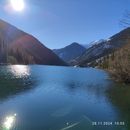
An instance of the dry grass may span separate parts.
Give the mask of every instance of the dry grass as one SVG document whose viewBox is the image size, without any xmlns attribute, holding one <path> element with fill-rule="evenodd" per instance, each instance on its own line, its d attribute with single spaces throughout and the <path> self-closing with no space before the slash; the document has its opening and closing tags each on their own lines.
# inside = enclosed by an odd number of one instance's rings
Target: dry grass
<svg viewBox="0 0 130 130">
<path fill-rule="evenodd" d="M 110 65 L 109 69 L 112 70 L 111 72 L 114 77 L 118 80 L 123 82 L 130 83 L 130 44 L 127 44 L 127 45 L 120 49 L 121 50 L 116 51 L 114 55 L 115 55 L 114 60 L 109 60 L 109 67 Z"/>
</svg>

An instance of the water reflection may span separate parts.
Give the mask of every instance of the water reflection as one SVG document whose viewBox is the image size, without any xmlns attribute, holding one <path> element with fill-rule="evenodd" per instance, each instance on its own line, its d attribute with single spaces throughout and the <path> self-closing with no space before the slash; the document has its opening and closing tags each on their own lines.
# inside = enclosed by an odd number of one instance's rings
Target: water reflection
<svg viewBox="0 0 130 130">
<path fill-rule="evenodd" d="M 130 129 L 130 85 L 116 84 L 114 84 L 107 92 L 107 96 L 111 103 L 117 108 L 119 113 L 118 116 L 119 114 L 118 120 L 120 121 L 124 121 L 126 126 L 128 127 L 128 130 Z"/>
<path fill-rule="evenodd" d="M 101 84 L 101 81 L 100 80 L 95 83 L 96 82 L 92 83 L 86 83 L 86 81 L 76 81 L 78 82 L 71 81 L 67 81 L 64 86 L 67 91 L 72 94 L 72 93 L 74 94 L 80 91 L 86 92 L 86 95 L 90 96 L 90 95 L 92 96 L 93 95 L 97 97 L 97 98 L 104 97 L 106 93 L 104 93 L 108 90 L 106 89 L 109 89 L 109 85 L 110 87 L 113 82 L 110 82 L 105 79 Z M 105 80 L 105 84 L 104 82 Z"/>
<path fill-rule="evenodd" d="M 10 66 L 10 70 L 15 77 L 18 78 L 28 76 L 30 75 L 30 70 L 29 66 L 21 65 L 13 65 L 15 66 Z"/>
<path fill-rule="evenodd" d="M 12 129 L 13 125 L 14 126 L 16 118 L 16 114 L 8 116 L 5 118 L 5 120 L 3 124 L 3 128 L 2 126 L 3 130 L 8 130 Z"/>
<path fill-rule="evenodd" d="M 10 96 L 17 94 L 30 89 L 34 87 L 35 85 L 36 87 L 36 76 L 35 78 L 31 72 L 30 73 L 30 68 L 29 66 L 19 65 L 14 65 L 12 66 L 0 66 L 0 100 L 5 99 Z"/>
</svg>

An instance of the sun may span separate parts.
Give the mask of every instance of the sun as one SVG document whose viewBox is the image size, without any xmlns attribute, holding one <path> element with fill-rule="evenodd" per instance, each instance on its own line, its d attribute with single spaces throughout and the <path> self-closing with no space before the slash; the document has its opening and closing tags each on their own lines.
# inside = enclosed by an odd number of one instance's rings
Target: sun
<svg viewBox="0 0 130 130">
<path fill-rule="evenodd" d="M 19 12 L 24 10 L 25 6 L 25 4 L 24 0 L 10 0 L 11 7 L 16 11 L 20 11 Z"/>
</svg>

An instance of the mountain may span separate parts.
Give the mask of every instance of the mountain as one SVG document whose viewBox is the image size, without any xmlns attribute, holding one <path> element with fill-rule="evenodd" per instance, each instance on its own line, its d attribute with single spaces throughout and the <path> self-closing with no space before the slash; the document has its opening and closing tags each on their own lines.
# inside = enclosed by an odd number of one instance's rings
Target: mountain
<svg viewBox="0 0 130 130">
<path fill-rule="evenodd" d="M 129 43 L 125 45 L 119 49 L 114 52 L 110 54 L 105 56 L 99 60 L 96 64 L 96 66 L 98 66 L 100 68 L 105 69 L 110 72 L 111 76 L 117 81 L 125 83 L 130 83 L 130 43 Z"/>
<path fill-rule="evenodd" d="M 81 44 L 87 49 L 93 46 L 94 45 L 98 44 L 107 40 L 102 39 L 100 40 L 93 41 L 88 44 Z"/>
<path fill-rule="evenodd" d="M 50 65 L 65 65 L 65 63 L 56 55 L 49 49 L 46 47 L 39 41 L 34 37 L 20 30 L 8 23 L 2 20 L 0 20 L 0 64 L 8 64 L 6 63 L 13 64 L 33 64 Z"/>
<path fill-rule="evenodd" d="M 86 52 L 81 56 L 72 61 L 71 62 L 72 65 L 87 66 L 91 65 L 91 62 L 95 61 L 95 60 L 105 56 L 113 52 L 127 44 L 130 43 L 130 28 L 127 28 L 106 40 L 105 40 L 98 42 L 98 45 L 97 42 L 86 50 Z"/>
<path fill-rule="evenodd" d="M 75 42 L 63 48 L 59 49 L 55 49 L 52 51 L 56 54 L 62 59 L 66 62 L 68 62 L 82 55 L 86 50 L 86 48 L 79 44 Z"/>
</svg>

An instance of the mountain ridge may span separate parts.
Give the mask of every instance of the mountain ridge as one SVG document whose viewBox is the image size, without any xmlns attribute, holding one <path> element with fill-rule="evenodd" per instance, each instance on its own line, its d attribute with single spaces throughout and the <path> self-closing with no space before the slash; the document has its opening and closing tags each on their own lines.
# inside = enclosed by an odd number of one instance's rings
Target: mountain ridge
<svg viewBox="0 0 130 130">
<path fill-rule="evenodd" d="M 2 20 L 0 20 L 0 63 L 20 64 L 35 64 L 52 65 L 65 65 L 67 64 L 63 61 L 49 49 L 45 46 L 37 39 L 33 36 L 23 31 L 22 31 L 14 26 Z"/>
<path fill-rule="evenodd" d="M 124 46 L 126 44 L 130 42 L 130 28 L 127 28 L 123 30 L 109 38 L 110 39 L 105 41 L 98 43 L 100 44 L 95 44 L 89 48 L 87 48 L 85 53 L 79 57 L 71 61 L 72 66 L 73 65 L 84 66 L 89 66 L 91 62 L 92 62 L 97 59 L 109 54 Z"/>
<path fill-rule="evenodd" d="M 81 55 L 85 52 L 86 48 L 79 44 L 80 43 L 74 42 L 69 45 L 64 47 L 65 48 L 57 49 L 53 49 L 53 52 L 59 56 L 60 58 L 64 60 L 64 61 L 69 63 L 70 60 L 71 62 L 71 60 L 76 58 L 77 57 Z"/>
</svg>

